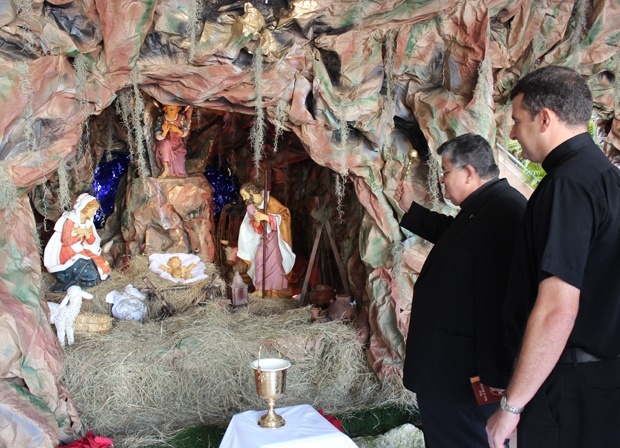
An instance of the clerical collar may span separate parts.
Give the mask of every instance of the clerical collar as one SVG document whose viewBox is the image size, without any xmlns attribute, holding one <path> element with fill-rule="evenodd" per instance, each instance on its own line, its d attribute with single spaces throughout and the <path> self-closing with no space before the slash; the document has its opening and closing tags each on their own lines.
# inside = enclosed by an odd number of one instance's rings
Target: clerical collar
<svg viewBox="0 0 620 448">
<path fill-rule="evenodd" d="M 584 147 L 588 146 L 592 143 L 592 139 L 588 132 L 584 132 L 582 133 L 570 138 L 559 145 L 549 153 L 542 163 L 542 167 L 547 173 L 551 170 L 559 165 L 576 152 L 580 151 Z"/>
<path fill-rule="evenodd" d="M 492 185 L 500 181 L 499 177 L 496 176 L 483 184 L 466 198 L 467 199 L 463 200 L 460 206 L 461 210 L 465 208 L 479 196 L 483 191 L 487 189 Z"/>
</svg>

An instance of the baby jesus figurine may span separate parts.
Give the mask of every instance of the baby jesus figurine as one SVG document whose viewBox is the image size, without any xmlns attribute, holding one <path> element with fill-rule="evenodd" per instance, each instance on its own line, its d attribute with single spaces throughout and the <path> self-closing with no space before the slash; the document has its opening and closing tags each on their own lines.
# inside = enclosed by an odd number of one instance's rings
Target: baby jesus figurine
<svg viewBox="0 0 620 448">
<path fill-rule="evenodd" d="M 164 271 L 171 275 L 172 277 L 187 280 L 192 278 L 191 270 L 198 265 L 196 263 L 192 263 L 188 266 L 182 266 L 182 260 L 177 256 L 172 256 L 168 261 L 167 265 L 160 265 L 159 268 Z"/>
</svg>

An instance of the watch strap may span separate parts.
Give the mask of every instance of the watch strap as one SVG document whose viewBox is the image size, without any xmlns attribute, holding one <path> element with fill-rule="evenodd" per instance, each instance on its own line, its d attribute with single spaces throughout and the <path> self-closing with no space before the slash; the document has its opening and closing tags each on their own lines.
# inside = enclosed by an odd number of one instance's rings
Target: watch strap
<svg viewBox="0 0 620 448">
<path fill-rule="evenodd" d="M 509 413 L 517 415 L 522 413 L 524 409 L 525 408 L 514 406 L 508 403 L 506 395 L 504 395 L 501 400 L 500 405 L 501 409 L 502 409 Z"/>
</svg>

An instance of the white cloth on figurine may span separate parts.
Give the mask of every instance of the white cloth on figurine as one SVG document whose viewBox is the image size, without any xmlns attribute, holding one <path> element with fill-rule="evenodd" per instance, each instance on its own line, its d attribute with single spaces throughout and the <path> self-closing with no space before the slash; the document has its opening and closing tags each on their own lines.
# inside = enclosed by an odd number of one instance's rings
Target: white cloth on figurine
<svg viewBox="0 0 620 448">
<path fill-rule="evenodd" d="M 106 295 L 106 302 L 113 304 L 112 309 L 112 314 L 116 319 L 123 320 L 141 321 L 148 315 L 148 309 L 145 302 L 146 298 L 140 291 L 131 284 L 126 286 L 124 291 L 113 290 Z"/>
<path fill-rule="evenodd" d="M 257 411 L 248 411 L 234 415 L 228 427 L 219 448 L 283 448 L 287 447 L 296 448 L 356 448 L 356 444 L 347 436 L 336 428 L 311 406 L 306 404 L 275 409 L 276 413 L 284 418 L 287 424 L 277 429 L 269 429 L 260 427 L 257 423 L 260 417 L 265 414 L 267 410 Z"/>
<path fill-rule="evenodd" d="M 187 284 L 196 282 L 202 280 L 207 279 L 208 275 L 205 273 L 206 267 L 197 255 L 191 254 L 177 253 L 175 254 L 151 254 L 149 257 L 149 269 L 166 279 L 176 283 Z M 171 274 L 160 268 L 161 265 L 167 266 L 170 258 L 175 256 L 181 259 L 181 266 L 187 267 L 194 263 L 197 265 L 190 271 L 192 278 L 186 279 L 173 277 Z"/>
<path fill-rule="evenodd" d="M 83 255 L 82 251 L 86 249 L 96 255 L 101 255 L 101 239 L 98 234 L 92 218 L 87 219 L 82 224 L 80 212 L 92 201 L 96 201 L 96 198 L 84 192 L 76 199 L 73 210 L 64 212 L 54 225 L 54 232 L 50 238 L 44 250 L 44 264 L 50 274 L 63 271 L 69 268 L 79 259 L 90 259 L 90 257 Z M 90 229 L 95 239 L 91 245 L 85 241 L 74 243 L 71 247 L 75 253 L 69 260 L 62 264 L 60 262 L 60 254 L 62 247 L 62 232 L 65 224 L 68 220 L 72 221 L 75 228 Z M 104 274 L 101 268 L 97 266 L 98 271 L 101 279 L 105 280 L 109 274 Z"/>
</svg>

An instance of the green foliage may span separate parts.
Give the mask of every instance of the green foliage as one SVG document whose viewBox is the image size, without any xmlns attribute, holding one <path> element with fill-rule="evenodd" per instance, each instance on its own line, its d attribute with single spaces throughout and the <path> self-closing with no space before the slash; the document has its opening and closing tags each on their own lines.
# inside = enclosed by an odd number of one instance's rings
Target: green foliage
<svg viewBox="0 0 620 448">
<path fill-rule="evenodd" d="M 523 157 L 522 153 L 522 149 L 517 140 L 509 140 L 507 147 L 509 152 L 515 156 L 523 165 L 523 174 L 525 175 L 527 183 L 534 188 L 536 187 L 546 174 L 540 163 L 534 163 Z M 595 142 L 597 141 L 597 126 L 593 119 L 590 119 L 588 123 L 588 132 Z"/>
<path fill-rule="evenodd" d="M 419 426 L 421 423 L 419 413 L 416 409 L 406 409 L 396 406 L 386 406 L 377 408 L 357 410 L 336 415 L 342 422 L 343 429 L 352 438 L 364 436 L 377 436 L 406 423 L 410 423 Z"/>
</svg>

